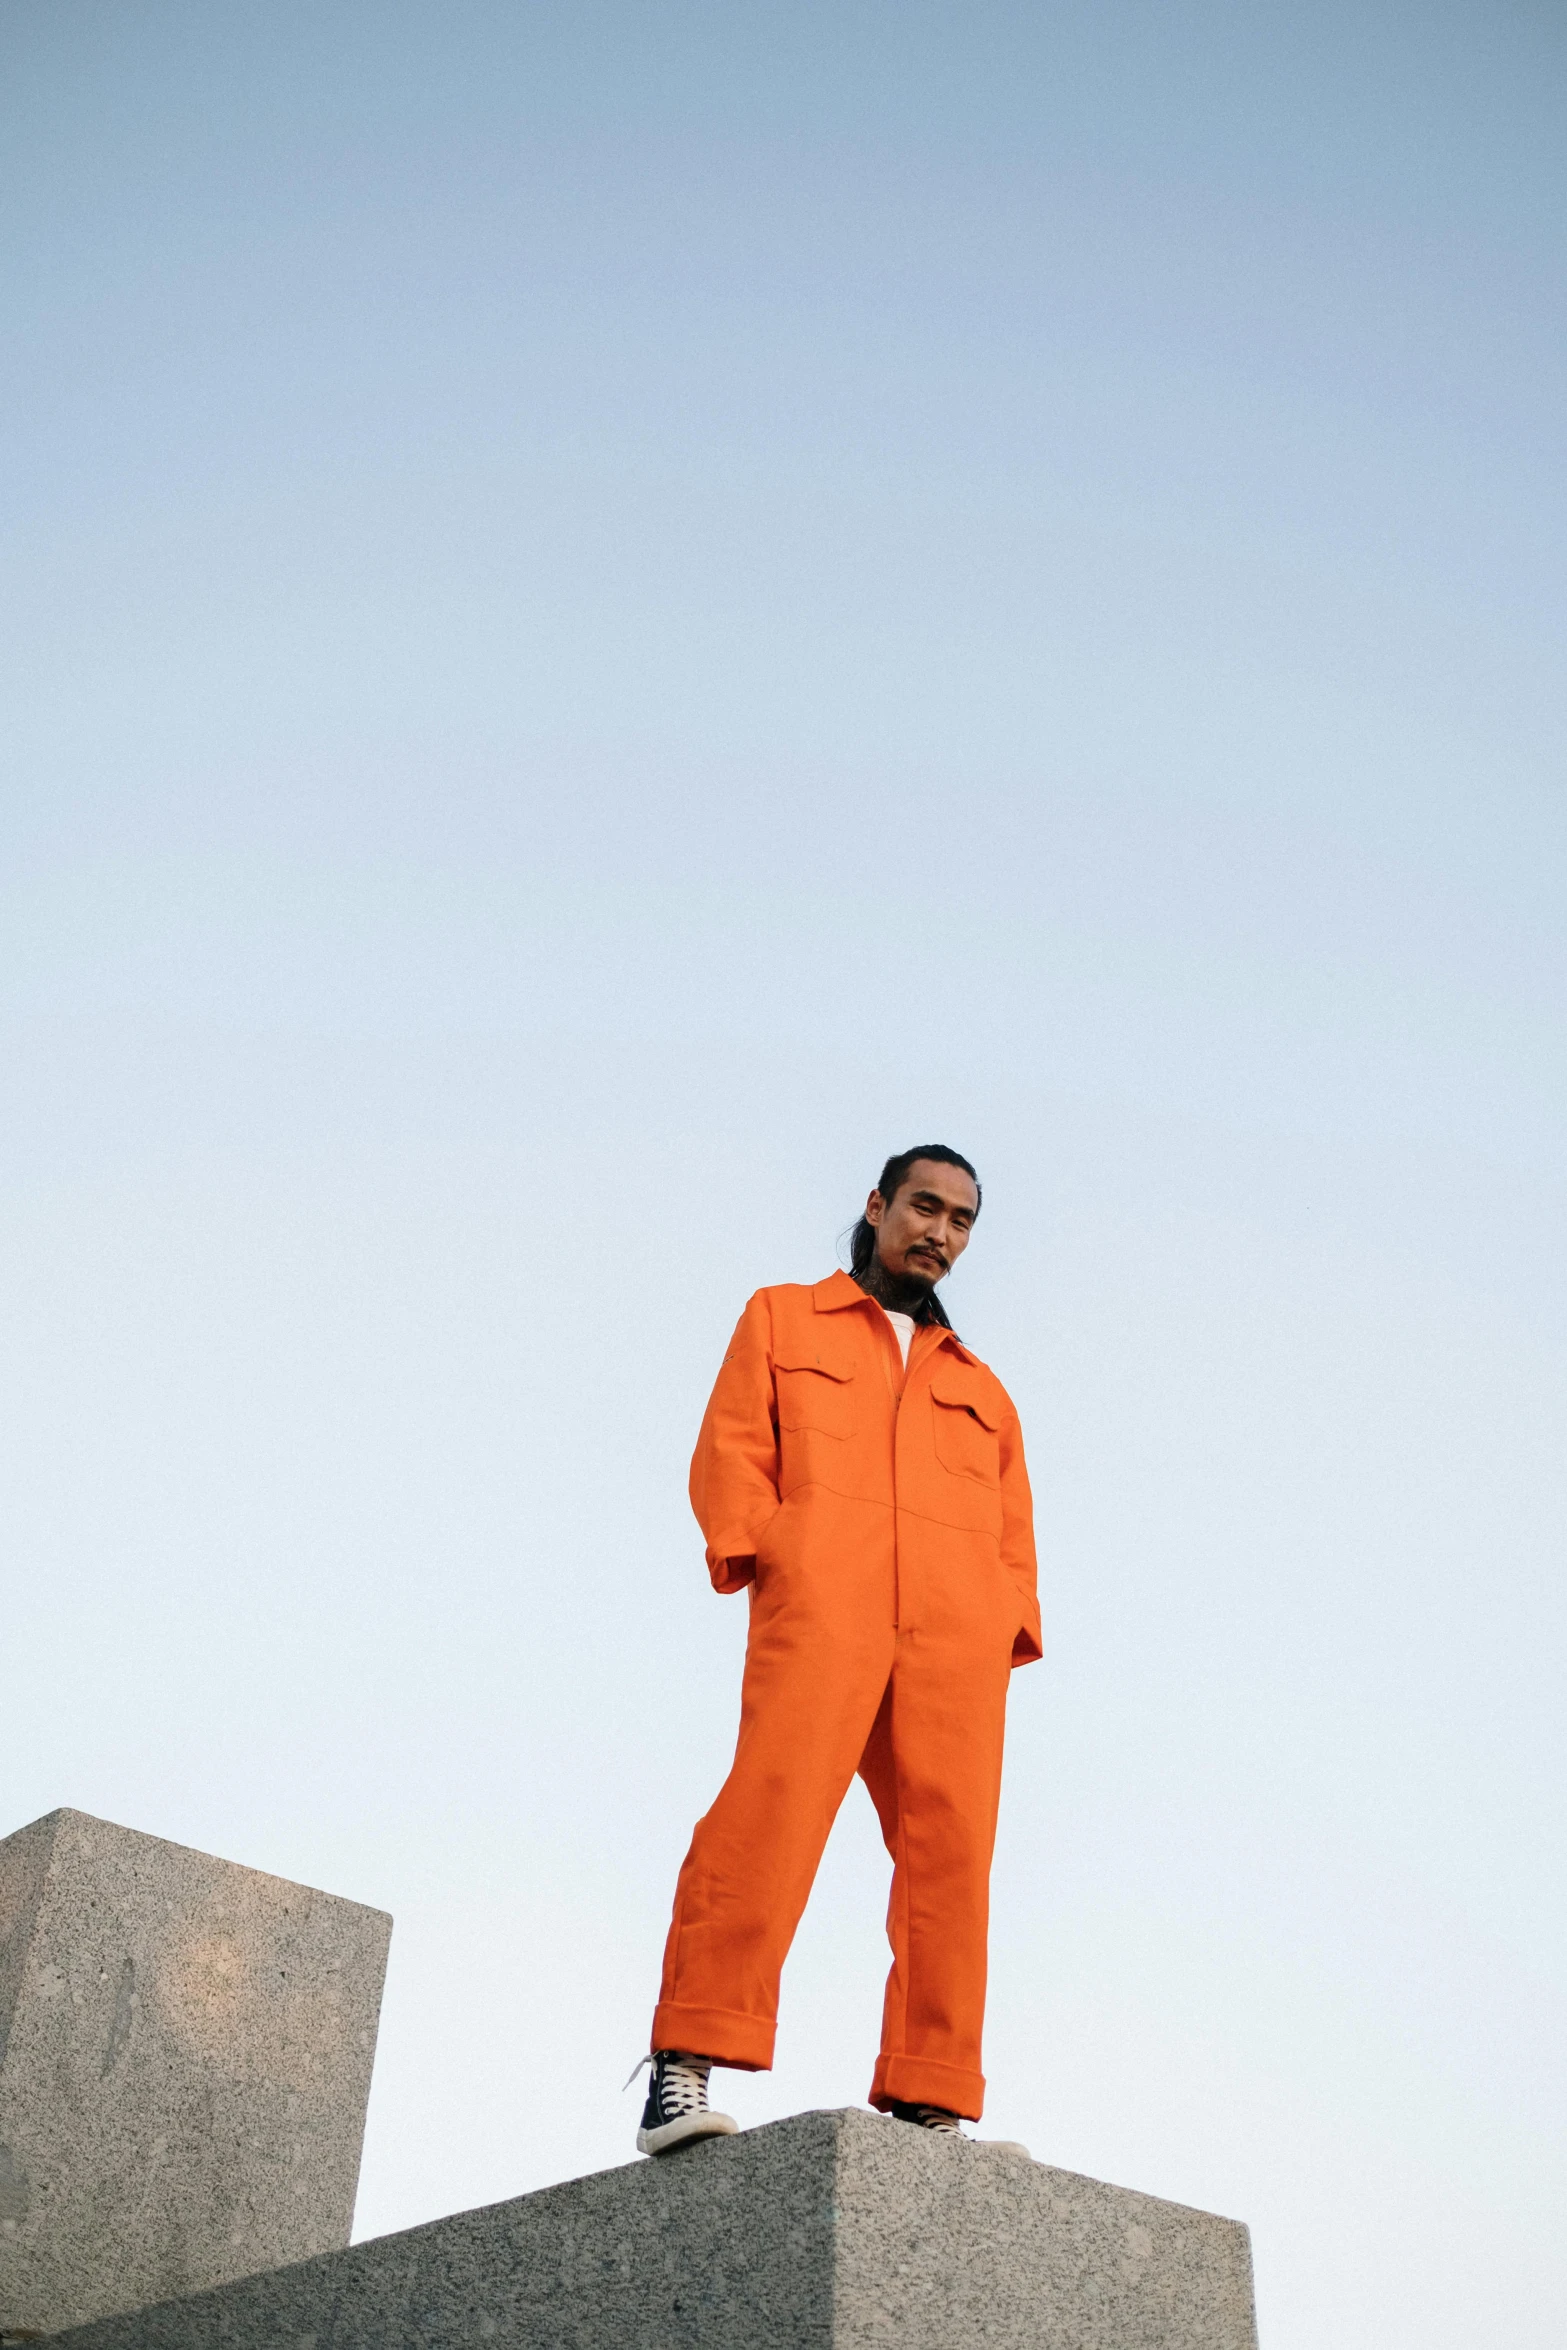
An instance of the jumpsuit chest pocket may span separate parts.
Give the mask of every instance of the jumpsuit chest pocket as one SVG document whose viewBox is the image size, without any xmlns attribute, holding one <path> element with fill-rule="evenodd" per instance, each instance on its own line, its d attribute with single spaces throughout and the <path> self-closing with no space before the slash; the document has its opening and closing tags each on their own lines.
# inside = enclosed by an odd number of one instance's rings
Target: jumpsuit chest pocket
<svg viewBox="0 0 1567 2350">
<path fill-rule="evenodd" d="M 999 1447 L 1000 1411 L 994 1399 L 979 1383 L 944 1373 L 933 1382 L 931 1390 L 936 1458 L 947 1471 L 995 1488 L 1000 1484 Z"/>
<path fill-rule="evenodd" d="M 815 1355 L 802 1352 L 789 1359 L 775 1358 L 774 1367 L 779 1432 L 811 1432 L 842 1439 L 856 1433 L 854 1377 L 852 1369 L 820 1360 Z"/>
</svg>

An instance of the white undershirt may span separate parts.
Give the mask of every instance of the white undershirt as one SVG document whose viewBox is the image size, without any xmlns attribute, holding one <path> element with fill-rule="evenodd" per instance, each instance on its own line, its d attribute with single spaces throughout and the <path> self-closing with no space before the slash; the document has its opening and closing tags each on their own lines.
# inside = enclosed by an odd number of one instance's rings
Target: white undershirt
<svg viewBox="0 0 1567 2350">
<path fill-rule="evenodd" d="M 892 1325 L 899 1344 L 903 1365 L 907 1367 L 910 1347 L 916 1326 L 913 1317 L 906 1313 L 883 1308 L 886 1317 Z"/>
</svg>

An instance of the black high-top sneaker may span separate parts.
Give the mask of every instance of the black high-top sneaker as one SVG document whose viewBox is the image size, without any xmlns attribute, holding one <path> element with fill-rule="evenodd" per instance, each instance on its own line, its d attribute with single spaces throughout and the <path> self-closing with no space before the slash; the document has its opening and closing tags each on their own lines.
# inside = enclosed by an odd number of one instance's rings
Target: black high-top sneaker
<svg viewBox="0 0 1567 2350">
<path fill-rule="evenodd" d="M 890 2107 L 891 2117 L 934 2133 L 955 2136 L 963 2142 L 982 2145 L 994 2150 L 1032 2160 L 1028 2149 L 1019 2142 L 996 2140 L 969 2140 L 962 2129 L 959 2117 L 948 2110 L 929 2105 L 894 2101 Z"/>
<path fill-rule="evenodd" d="M 951 2112 L 931 2105 L 893 2101 L 889 2109 L 894 2118 L 929 2131 L 962 2136 L 961 2124 L 958 2116 Z"/>
<path fill-rule="evenodd" d="M 700 2138 L 738 2133 L 738 2124 L 731 2116 L 711 2111 L 708 2106 L 709 2060 L 678 2051 L 656 2051 L 651 2058 L 648 2094 L 636 2140 L 639 2152 L 655 2157 Z"/>
</svg>

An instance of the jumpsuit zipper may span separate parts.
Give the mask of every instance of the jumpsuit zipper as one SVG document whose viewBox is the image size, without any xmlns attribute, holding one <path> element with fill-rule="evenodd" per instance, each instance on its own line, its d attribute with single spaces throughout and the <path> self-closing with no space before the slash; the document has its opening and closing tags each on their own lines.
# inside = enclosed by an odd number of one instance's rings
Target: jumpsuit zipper
<svg viewBox="0 0 1567 2350">
<path fill-rule="evenodd" d="M 907 1382 L 907 1364 L 903 1362 L 896 1334 L 884 1316 L 885 1332 L 893 1347 L 898 1350 L 901 1381 L 892 1385 L 893 1378 L 884 1349 L 883 1354 L 884 1367 L 888 1372 L 894 1403 L 893 1449 L 893 1626 L 895 1634 L 901 1630 L 902 1616 L 901 1561 L 899 1553 L 898 1470 L 898 1433 L 902 1399 Z"/>
</svg>

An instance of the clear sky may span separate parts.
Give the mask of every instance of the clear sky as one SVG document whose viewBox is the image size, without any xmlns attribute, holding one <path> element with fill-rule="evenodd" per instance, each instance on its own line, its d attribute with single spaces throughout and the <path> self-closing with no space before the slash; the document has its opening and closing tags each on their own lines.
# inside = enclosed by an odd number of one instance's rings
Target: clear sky
<svg viewBox="0 0 1567 2350">
<path fill-rule="evenodd" d="M 1056 2162 L 1250 2221 L 1266 2350 L 1557 2350 L 1567 2328 L 1567 1900 L 1563 1899 L 1564 1203 L 1567 23 L 1546 5 L 664 5 L 52 5 L 0 15 L 0 310 L 7 347 L 0 596 L 5 1829 L 64 1802 L 388 1907 L 397 1921 L 357 2226 L 369 2234 L 625 2159 L 674 1867 L 729 1758 L 745 1606 L 709 1594 L 683 1480 L 706 1389 L 748 1291 L 825 1272 L 886 1151 L 940 1137 L 976 1158 L 987 1202 L 950 1309 L 1020 1403 L 1038 1494 L 1048 1658 L 1017 1678 L 997 1879 L 987 2127 Z M 865 2096 L 879 2010 L 885 1863 L 856 1788 L 789 1971 L 778 2071 L 718 2080 L 743 2121 Z"/>
</svg>

